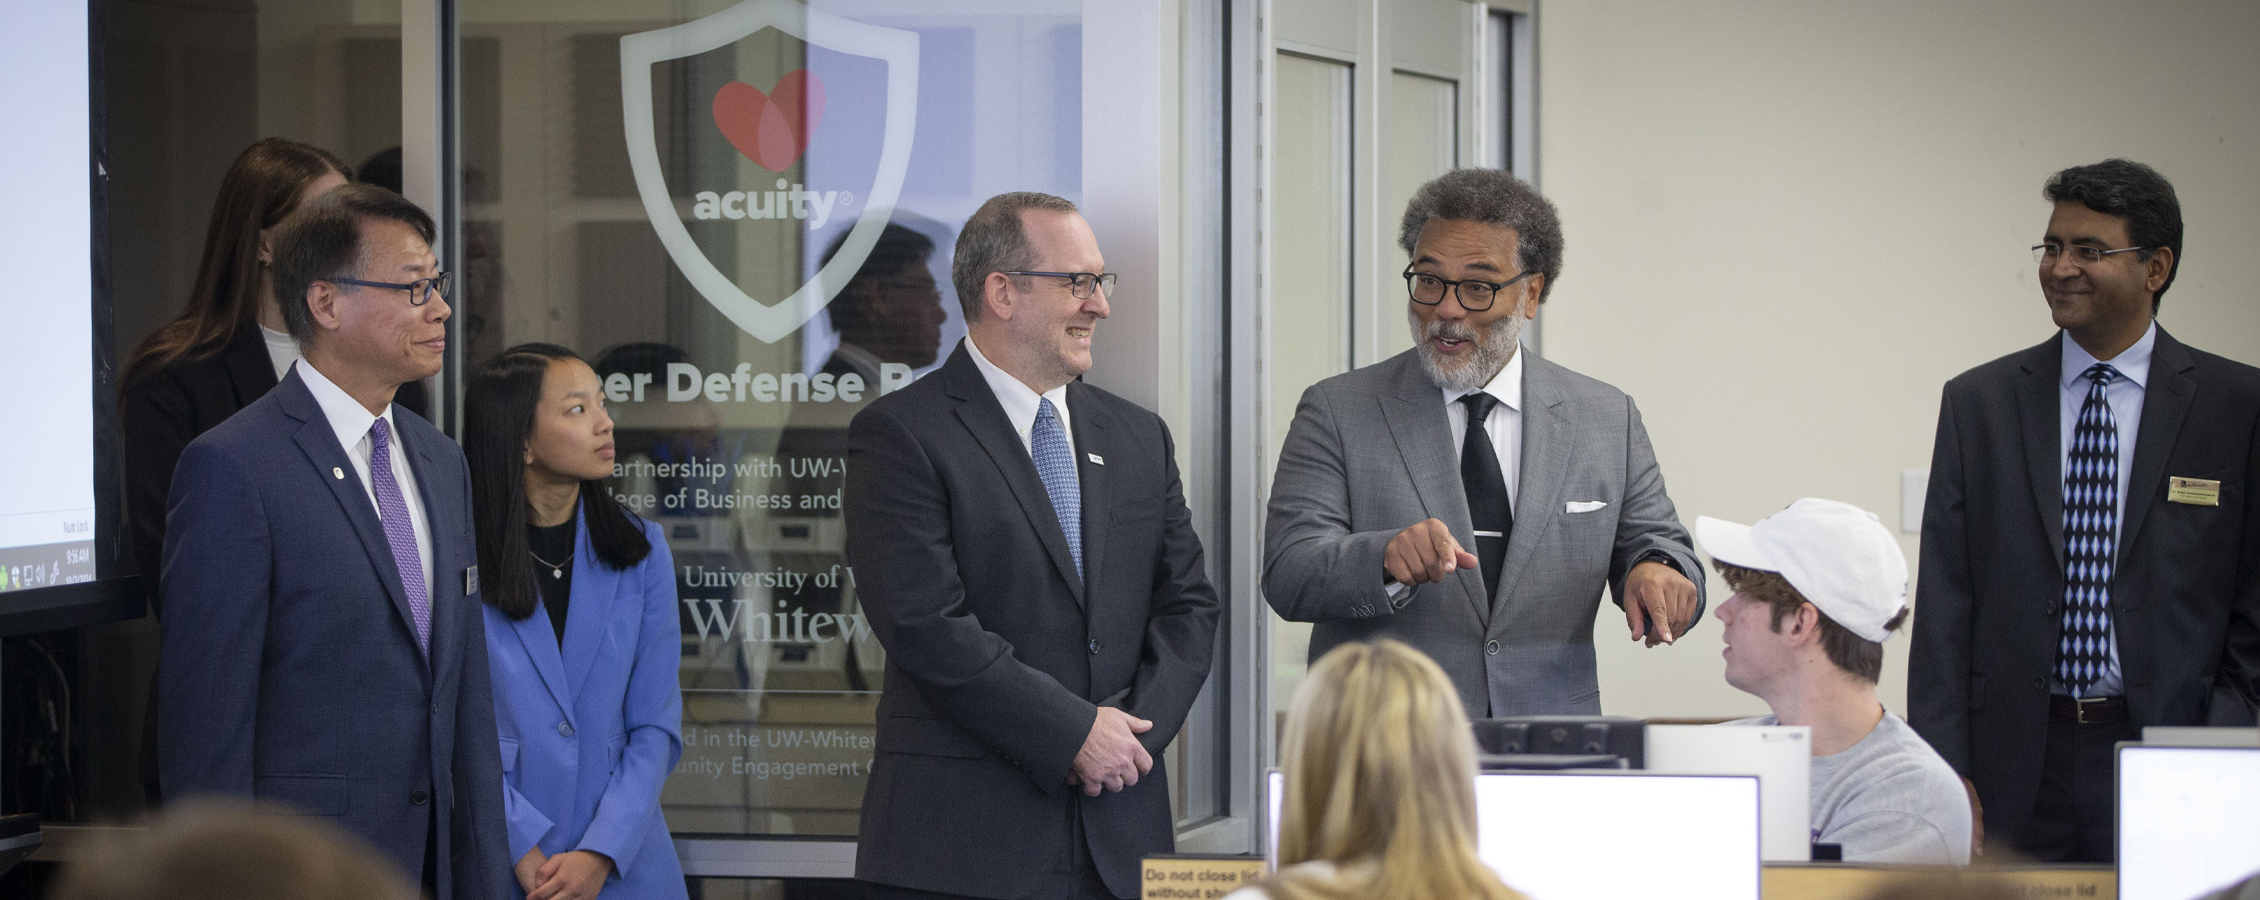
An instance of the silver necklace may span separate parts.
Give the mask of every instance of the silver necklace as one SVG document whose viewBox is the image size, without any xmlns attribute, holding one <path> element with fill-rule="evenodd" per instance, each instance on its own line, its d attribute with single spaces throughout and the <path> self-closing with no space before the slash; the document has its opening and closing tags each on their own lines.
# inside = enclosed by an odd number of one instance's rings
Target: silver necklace
<svg viewBox="0 0 2260 900">
<path fill-rule="evenodd" d="M 562 565 L 550 562 L 529 550 L 529 555 L 533 557 L 538 562 L 552 569 L 552 578 L 562 580 Z"/>
</svg>

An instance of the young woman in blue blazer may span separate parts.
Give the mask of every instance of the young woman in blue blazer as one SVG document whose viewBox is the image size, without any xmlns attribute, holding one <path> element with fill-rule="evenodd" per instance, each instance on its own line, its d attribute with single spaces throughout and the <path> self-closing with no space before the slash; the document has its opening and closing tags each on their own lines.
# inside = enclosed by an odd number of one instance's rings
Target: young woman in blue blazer
<svg viewBox="0 0 2260 900">
<path fill-rule="evenodd" d="M 509 846 L 517 882 L 529 900 L 686 898 L 686 884 L 658 803 L 662 786 L 681 755 L 680 635 L 671 557 L 658 527 L 621 507 L 600 484 L 612 471 L 614 447 L 600 381 L 587 363 L 565 347 L 522 343 L 479 367 L 466 390 L 465 448 L 471 471 L 487 640 L 505 783 Z"/>
</svg>

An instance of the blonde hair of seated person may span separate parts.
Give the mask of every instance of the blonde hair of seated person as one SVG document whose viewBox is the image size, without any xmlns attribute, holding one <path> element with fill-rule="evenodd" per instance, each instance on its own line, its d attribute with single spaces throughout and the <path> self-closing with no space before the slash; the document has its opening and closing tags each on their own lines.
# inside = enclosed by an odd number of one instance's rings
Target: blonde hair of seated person
<svg viewBox="0 0 2260 900">
<path fill-rule="evenodd" d="M 1471 729 L 1449 679 L 1433 661 L 1404 643 L 1382 640 L 1338 646 L 1313 665 L 1296 693 L 1288 715 L 1282 747 L 1284 788 L 1279 835 L 1279 872 L 1261 885 L 1272 900 L 1521 900 L 1476 854 L 1475 753 Z M 1310 860 L 1333 863 L 1327 867 L 1290 868 Z"/>
<path fill-rule="evenodd" d="M 391 858 L 354 836 L 319 818 L 291 815 L 236 802 L 205 798 L 171 805 L 145 829 L 123 830 L 98 842 L 84 857 L 67 865 L 49 900 L 335 900 L 419 900 L 420 894 Z"/>
</svg>

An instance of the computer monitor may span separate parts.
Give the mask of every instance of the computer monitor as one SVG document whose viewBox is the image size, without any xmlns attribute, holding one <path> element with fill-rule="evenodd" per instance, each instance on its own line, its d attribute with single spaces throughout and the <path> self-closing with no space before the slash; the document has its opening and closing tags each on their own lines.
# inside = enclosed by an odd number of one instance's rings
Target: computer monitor
<svg viewBox="0 0 2260 900">
<path fill-rule="evenodd" d="M 2145 726 L 2142 730 L 2141 744 L 2154 746 L 2205 747 L 2260 747 L 2260 728 L 2245 726 L 2227 727 L 2179 726 Z"/>
<path fill-rule="evenodd" d="M 2260 748 L 2169 747 L 2122 743 L 2118 749 L 2118 879 L 2120 900 L 2190 900 L 2260 873 L 2260 788 Z"/>
<path fill-rule="evenodd" d="M 1671 775 L 1637 771 L 1484 773 L 1475 778 L 1479 855 L 1507 884 L 1533 900 L 1611 900 L 1628 897 L 1667 896 L 1689 900 L 1758 900 L 1760 887 L 1759 782 L 1755 776 Z M 1276 866 L 1283 777 L 1275 770 L 1267 777 L 1269 816 L 1267 856 Z"/>
<path fill-rule="evenodd" d="M 1761 801 L 1762 859 L 1771 862 L 1806 862 L 1811 856 L 1810 808 L 1809 804 L 1811 756 L 1810 727 L 1799 726 L 1650 725 L 1645 738 L 1648 771 L 1669 774 L 1697 774 L 1754 775 L 1760 778 Z"/>
</svg>

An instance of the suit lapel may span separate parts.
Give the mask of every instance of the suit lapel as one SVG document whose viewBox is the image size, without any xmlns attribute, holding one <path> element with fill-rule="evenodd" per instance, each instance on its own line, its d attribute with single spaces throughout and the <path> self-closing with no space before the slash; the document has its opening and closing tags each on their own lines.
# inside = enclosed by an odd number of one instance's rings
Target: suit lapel
<svg viewBox="0 0 2260 900">
<path fill-rule="evenodd" d="M 574 708 L 572 698 L 577 697 L 589 676 L 603 637 L 610 624 L 613 597 L 618 589 L 622 573 L 604 567 L 593 554 L 584 513 L 577 518 L 571 595 L 561 653 L 561 668 L 567 690 L 556 693 L 561 708 L 569 714 Z M 553 630 L 544 628 L 542 636 L 551 647 L 558 646 Z"/>
<path fill-rule="evenodd" d="M 1502 592 L 1496 603 L 1513 594 L 1521 573 L 1528 571 L 1542 539 L 1564 510 L 1563 497 L 1570 463 L 1576 450 L 1573 430 L 1568 425 L 1565 408 L 1566 398 L 1560 390 L 1554 365 L 1531 355 L 1524 360 L 1521 459 L 1513 529 L 1502 568 Z"/>
<path fill-rule="evenodd" d="M 356 470 L 323 411 L 294 371 L 275 388 L 281 393 L 284 412 L 302 423 L 293 438 L 317 471 L 317 478 L 328 486 L 352 526 L 403 623 L 414 633 L 413 617 L 384 531 L 368 493 L 356 475 Z"/>
<path fill-rule="evenodd" d="M 1389 428 L 1425 513 L 1445 523 L 1463 547 L 1473 547 L 1473 530 L 1441 390 L 1426 377 L 1412 356 L 1418 349 L 1399 355 L 1399 372 L 1394 391 L 1378 399 Z M 1452 579 L 1480 622 L 1488 626 L 1491 604 L 1483 596 L 1481 570 L 1462 570 Z"/>
<path fill-rule="evenodd" d="M 510 622 L 510 627 L 534 666 L 545 687 L 560 709 L 566 712 L 569 719 L 573 706 L 560 647 L 545 607 L 538 606 L 533 614 L 524 619 Z M 575 585 L 580 584 L 581 574 L 580 564 L 576 561 L 574 571 Z"/>
<path fill-rule="evenodd" d="M 2026 463 L 2039 517 L 2059 571 L 2066 565 L 2063 531 L 2063 504 L 2061 416 L 2061 334 L 2026 353 L 2021 365 L 2024 373 L 2016 392 Z"/>
<path fill-rule="evenodd" d="M 2153 348 L 2153 354 L 2127 487 L 2120 540 L 2115 545 L 2115 558 L 2124 559 L 2127 548 L 2133 545 L 2166 473 L 2166 466 L 2198 385 L 2185 373 L 2195 366 L 2185 347 L 2159 328 Z"/>
<path fill-rule="evenodd" d="M 1093 460 L 1107 458 L 1109 430 L 1101 407 L 1090 399 L 1090 389 L 1078 381 L 1068 384 L 1067 394 L 1074 438 L 1080 492 L 1085 585 L 1099 584 L 1114 506 L 1107 466 Z"/>
<path fill-rule="evenodd" d="M 955 413 L 995 465 L 1053 561 L 1056 572 L 1069 587 L 1079 606 L 1084 602 L 1084 585 L 1076 575 L 1074 562 L 1061 527 L 1029 453 L 967 351 L 962 346 L 953 353 L 943 369 L 946 391 L 960 402 Z"/>
</svg>

